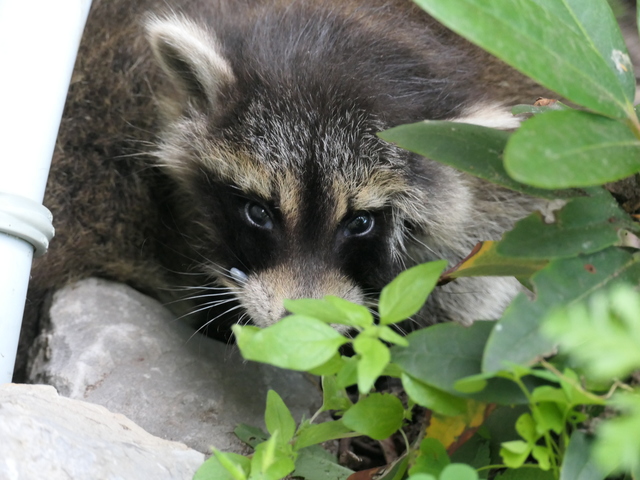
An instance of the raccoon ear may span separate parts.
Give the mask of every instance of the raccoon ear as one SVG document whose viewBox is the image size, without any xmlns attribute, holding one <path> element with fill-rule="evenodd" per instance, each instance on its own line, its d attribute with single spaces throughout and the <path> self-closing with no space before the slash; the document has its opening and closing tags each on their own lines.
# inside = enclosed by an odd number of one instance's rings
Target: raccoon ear
<svg viewBox="0 0 640 480">
<path fill-rule="evenodd" d="M 163 17 L 151 16 L 146 19 L 145 26 L 148 39 L 157 61 L 183 95 L 185 99 L 197 108 L 204 109 L 217 109 L 219 102 L 220 92 L 223 87 L 234 82 L 234 77 L 231 67 L 220 52 L 220 46 L 218 40 L 208 31 L 185 17 L 173 16 Z"/>
</svg>

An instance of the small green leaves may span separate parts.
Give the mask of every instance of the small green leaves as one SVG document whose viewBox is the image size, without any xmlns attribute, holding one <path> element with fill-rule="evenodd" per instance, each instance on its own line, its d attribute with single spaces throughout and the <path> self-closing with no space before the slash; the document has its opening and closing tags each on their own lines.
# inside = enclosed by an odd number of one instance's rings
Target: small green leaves
<svg viewBox="0 0 640 480">
<path fill-rule="evenodd" d="M 451 394 L 415 379 L 403 372 L 402 377 L 402 383 L 406 393 L 414 402 L 435 412 L 442 415 L 459 415 L 465 413 L 467 408 L 467 403 L 464 399 Z"/>
<path fill-rule="evenodd" d="M 532 452 L 541 465 L 542 470 L 548 470 L 549 466 L 548 456 L 545 456 L 540 447 L 535 444 L 540 436 L 536 429 L 536 424 L 529 413 L 525 413 L 520 416 L 516 422 L 515 429 L 524 440 L 516 440 L 503 443 L 500 452 L 504 462 L 509 468 L 520 468 Z M 543 468 L 543 463 L 548 468 Z M 542 457 L 543 462 L 539 461 Z"/>
<path fill-rule="evenodd" d="M 594 457 L 603 472 L 620 471 L 633 472 L 635 477 L 640 473 L 640 426 L 640 393 L 636 391 L 632 393 L 617 394 L 612 404 L 623 412 L 622 416 L 608 420 L 601 425 L 597 431 L 597 440 L 594 446 Z"/>
<path fill-rule="evenodd" d="M 424 438 L 420 444 L 419 453 L 414 466 L 408 471 L 411 476 L 421 473 L 433 475 L 436 479 L 440 476 L 442 472 L 451 462 L 445 448 L 440 441 L 432 438 Z"/>
<path fill-rule="evenodd" d="M 287 310 L 295 314 L 316 318 L 330 324 L 340 324 L 363 328 L 373 324 L 373 317 L 367 308 L 334 296 L 327 296 L 323 299 L 307 299 L 285 300 L 284 305 Z"/>
<path fill-rule="evenodd" d="M 304 480 L 347 480 L 354 472 L 337 464 L 334 456 L 319 446 L 314 446 L 300 450 L 295 465 L 295 470 L 291 476 L 295 478 L 304 478 Z"/>
<path fill-rule="evenodd" d="M 438 480 L 478 480 L 478 474 L 475 469 L 465 464 L 451 464 L 444 468 Z"/>
<path fill-rule="evenodd" d="M 194 475 L 193 480 L 247 480 L 249 474 L 251 461 L 246 457 L 233 453 L 222 453 L 214 448 L 214 455 L 203 464 Z"/>
<path fill-rule="evenodd" d="M 377 440 L 383 440 L 390 436 L 401 427 L 404 415 L 404 409 L 399 399 L 393 395 L 374 393 L 362 399 L 348 410 L 344 415 L 342 421 L 348 428 Z"/>
<path fill-rule="evenodd" d="M 442 260 L 418 265 L 403 272 L 382 290 L 379 302 L 380 324 L 387 325 L 398 322 L 406 319 L 418 312 L 435 286 L 441 273 L 444 269 L 447 262 Z"/>
<path fill-rule="evenodd" d="M 304 371 L 323 365 L 335 355 L 337 348 L 349 341 L 330 326 L 319 320 L 305 316 L 296 315 L 287 317 L 268 328 L 260 329 L 253 327 L 242 327 L 234 324 L 233 331 L 245 359 L 267 363 L 284 368 Z"/>
<path fill-rule="evenodd" d="M 359 392 L 364 394 L 369 392 L 377 379 L 382 373 L 390 361 L 390 353 L 388 347 L 383 344 L 380 340 L 360 334 L 353 341 L 354 350 L 361 357 L 358 363 L 357 369 L 358 377 L 358 386 Z"/>
<path fill-rule="evenodd" d="M 341 411 L 348 409 L 352 404 L 344 390 L 338 387 L 337 379 L 335 375 L 328 376 L 324 376 L 322 380 L 323 404 L 320 411 L 334 410 Z"/>
<path fill-rule="evenodd" d="M 510 468 L 518 468 L 522 466 L 531 453 L 531 447 L 527 442 L 520 440 L 513 440 L 515 441 L 504 442 L 500 451 L 500 453 L 506 466 Z"/>
<path fill-rule="evenodd" d="M 542 188 L 554 189 L 589 186 L 619 180 L 640 171 L 640 141 L 624 123 L 598 115 L 574 110 L 549 112 L 529 119 L 522 126 L 511 138 L 506 148 L 504 164 L 507 171 L 515 180 Z"/>
<path fill-rule="evenodd" d="M 251 475 L 248 480 L 281 480 L 295 469 L 294 459 L 295 458 L 290 445 L 284 446 L 278 439 L 277 432 L 266 441 L 256 446 L 254 454 L 251 460 Z"/>
<path fill-rule="evenodd" d="M 279 395 L 273 390 L 268 390 L 265 418 L 265 422 L 268 432 L 272 435 L 278 431 L 280 441 L 286 443 L 292 439 L 296 430 L 296 424 L 291 413 Z"/>
<path fill-rule="evenodd" d="M 591 377 L 600 380 L 609 380 L 613 378 L 623 378 L 640 367 L 640 295 L 629 285 L 619 285 L 609 291 L 598 292 L 587 301 L 557 309 L 546 319 L 543 329 L 544 333 L 558 341 L 585 369 Z"/>
<path fill-rule="evenodd" d="M 352 430 L 346 426 L 341 420 L 335 420 L 318 424 L 308 425 L 302 428 L 296 439 L 295 446 L 296 450 L 304 449 L 304 448 L 331 440 L 353 436 Z"/>
</svg>

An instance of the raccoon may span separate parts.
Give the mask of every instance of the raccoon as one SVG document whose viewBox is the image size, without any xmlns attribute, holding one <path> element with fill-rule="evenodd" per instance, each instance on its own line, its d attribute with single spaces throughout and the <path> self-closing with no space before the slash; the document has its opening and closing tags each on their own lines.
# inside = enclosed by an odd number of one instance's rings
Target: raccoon
<svg viewBox="0 0 640 480">
<path fill-rule="evenodd" d="M 407 0 L 94 0 L 82 43 L 61 126 L 45 200 L 54 215 L 57 232 L 49 253 L 34 264 L 27 314 L 37 319 L 47 293 L 71 281 L 93 275 L 127 283 L 170 304 L 214 336 L 226 338 L 230 325 L 239 321 L 267 327 L 284 316 L 283 299 L 334 295 L 372 307 L 382 287 L 402 270 L 423 261 L 445 258 L 452 264 L 465 257 L 478 241 L 499 238 L 502 232 L 537 206 L 538 202 L 481 181 L 380 140 L 376 133 L 394 126 L 426 119 L 450 119 L 510 129 L 518 126 L 505 105 L 534 99 L 545 91 L 442 26 Z M 518 290 L 517 281 L 505 278 L 463 279 L 438 289 L 415 320 L 417 324 L 496 318 Z"/>
</svg>

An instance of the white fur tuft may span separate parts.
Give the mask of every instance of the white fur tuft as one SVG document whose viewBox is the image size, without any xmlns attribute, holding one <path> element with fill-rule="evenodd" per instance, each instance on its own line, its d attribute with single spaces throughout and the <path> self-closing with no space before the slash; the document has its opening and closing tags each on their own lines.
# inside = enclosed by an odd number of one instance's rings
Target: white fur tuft
<svg viewBox="0 0 640 480">
<path fill-rule="evenodd" d="M 493 104 L 481 103 L 467 109 L 462 116 L 451 119 L 451 121 L 476 125 L 504 130 L 515 129 L 520 126 L 521 119 L 515 116 L 511 113 L 510 109 L 500 104 Z"/>
</svg>

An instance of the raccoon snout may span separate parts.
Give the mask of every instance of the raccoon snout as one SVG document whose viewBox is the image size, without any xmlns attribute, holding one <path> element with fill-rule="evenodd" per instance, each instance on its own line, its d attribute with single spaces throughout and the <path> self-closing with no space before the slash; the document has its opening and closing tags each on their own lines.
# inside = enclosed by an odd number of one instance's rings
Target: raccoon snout
<svg viewBox="0 0 640 480">
<path fill-rule="evenodd" d="M 251 274 L 239 290 L 238 299 L 249 315 L 254 324 L 261 327 L 266 327 L 277 322 L 288 314 L 283 305 L 284 299 L 315 298 L 322 298 L 327 295 L 334 295 L 356 303 L 363 303 L 364 297 L 361 291 L 354 283 L 337 271 L 311 266 L 303 269 L 298 266 L 289 264 Z"/>
</svg>

